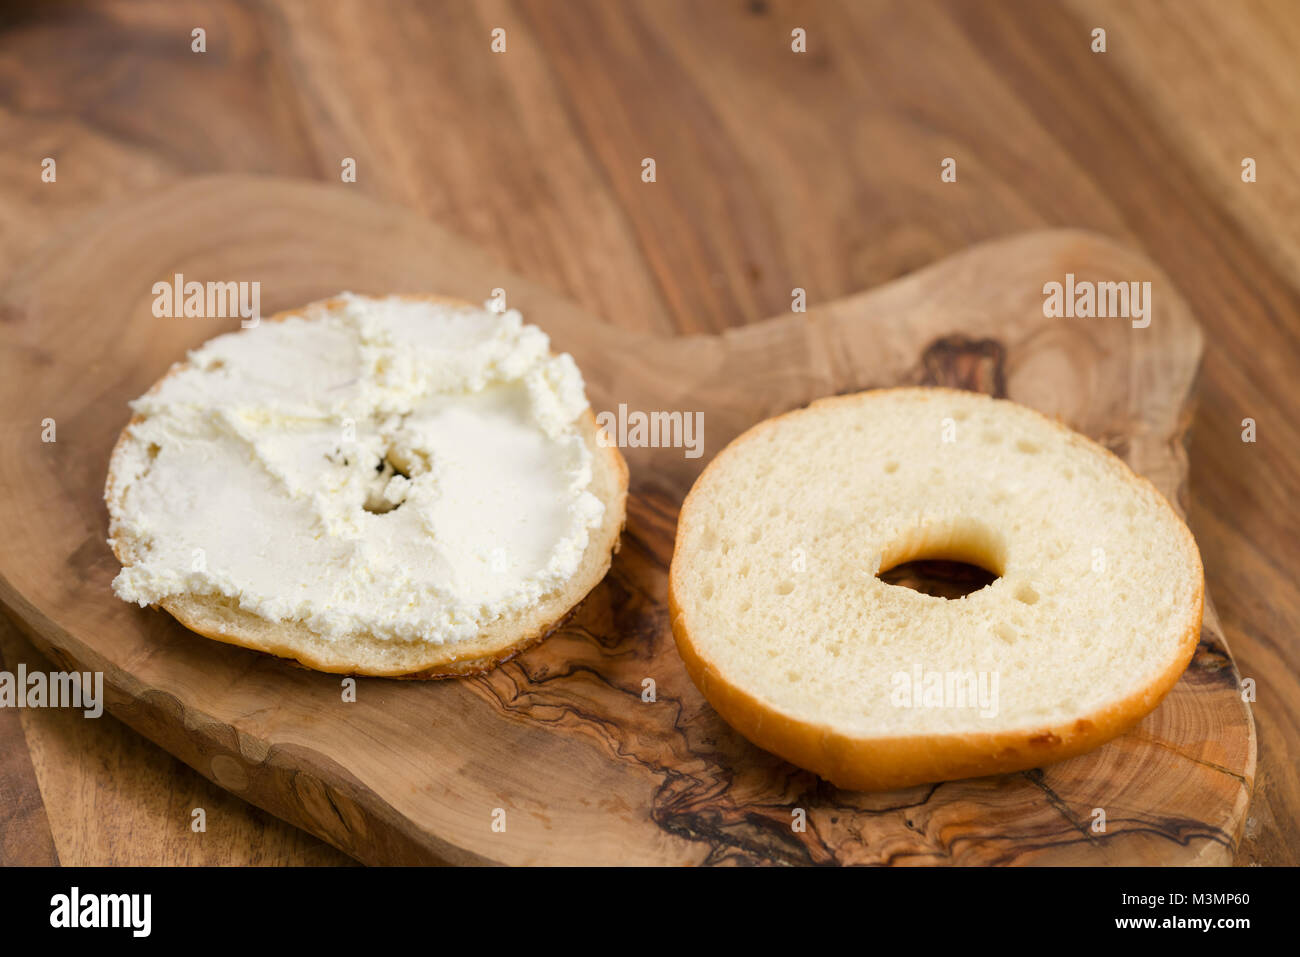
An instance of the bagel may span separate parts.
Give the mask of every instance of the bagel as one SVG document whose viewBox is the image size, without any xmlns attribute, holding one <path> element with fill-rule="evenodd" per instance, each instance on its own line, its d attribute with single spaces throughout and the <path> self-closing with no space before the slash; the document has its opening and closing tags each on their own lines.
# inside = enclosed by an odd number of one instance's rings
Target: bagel
<svg viewBox="0 0 1300 957">
<path fill-rule="evenodd" d="M 1119 735 L 1156 707 L 1187 667 L 1199 639 L 1204 593 L 1202 562 L 1191 532 L 1162 495 L 1109 451 L 1066 427 L 1016 403 L 949 389 L 901 388 L 835 397 L 760 423 L 729 443 L 696 481 L 681 509 L 670 571 L 669 602 L 675 644 L 694 684 L 722 718 L 749 741 L 848 790 L 878 790 L 1027 769 L 1085 752 Z M 880 580 L 880 572 L 924 558 L 977 564 L 998 577 L 989 585 L 956 599 L 939 598 Z"/>
<path fill-rule="evenodd" d="M 277 655 L 325 672 L 420 678 L 450 677 L 486 671 L 548 635 L 607 573 L 624 522 L 628 471 L 619 450 L 604 437 L 586 400 L 581 376 L 569 355 L 553 355 L 547 337 L 520 317 L 434 296 L 363 297 L 345 294 L 270 317 L 254 327 L 214 338 L 176 365 L 139 400 L 112 453 L 105 490 L 111 547 L 123 567 L 112 586 L 123 600 L 162 608 L 191 630 L 212 639 Z"/>
</svg>

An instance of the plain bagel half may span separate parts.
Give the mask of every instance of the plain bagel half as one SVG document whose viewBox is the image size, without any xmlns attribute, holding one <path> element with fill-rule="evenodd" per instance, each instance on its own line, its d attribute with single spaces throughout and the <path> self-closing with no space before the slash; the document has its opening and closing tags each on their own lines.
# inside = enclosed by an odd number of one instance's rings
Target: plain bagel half
<svg viewBox="0 0 1300 957">
<path fill-rule="evenodd" d="M 725 448 L 699 477 L 682 507 L 670 575 L 670 611 L 676 644 L 693 681 L 723 719 L 752 742 L 849 790 L 879 790 L 1030 768 L 1088 751 L 1132 727 L 1170 691 L 1194 654 L 1201 623 L 1204 573 L 1192 533 L 1158 491 L 1103 447 L 1032 410 L 1008 401 L 947 389 L 903 388 L 830 398 L 756 425 Z M 953 601 L 882 582 L 879 572 L 919 559 L 949 559 L 979 565 L 998 576 L 992 584 Z"/>
</svg>

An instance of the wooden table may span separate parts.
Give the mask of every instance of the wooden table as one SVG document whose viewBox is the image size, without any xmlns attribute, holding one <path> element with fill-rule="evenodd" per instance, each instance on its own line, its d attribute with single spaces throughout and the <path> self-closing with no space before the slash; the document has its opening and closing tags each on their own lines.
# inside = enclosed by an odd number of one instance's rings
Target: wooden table
<svg viewBox="0 0 1300 957">
<path fill-rule="evenodd" d="M 1300 521 L 1300 388 L 1300 70 L 1300 4 L 1197 0 L 1046 4 L 1039 2 L 549 2 L 159 3 L 28 4 L 0 16 L 0 266 L 6 272 L 98 204 L 209 171 L 265 172 L 320 180 L 408 206 L 471 239 L 532 280 L 549 285 L 610 322 L 659 333 L 716 331 L 787 311 L 794 286 L 818 302 L 868 288 L 986 238 L 1040 226 L 1079 226 L 1103 231 L 1147 252 L 1178 284 L 1206 330 L 1207 345 L 1191 451 L 1191 524 L 1204 554 L 1208 583 L 1242 673 L 1258 682 L 1259 775 L 1239 863 L 1300 862 Z M 348 863 L 340 853 L 232 797 L 110 718 L 88 723 L 71 711 L 0 711 L 0 863 Z M 0 633 L 4 669 L 47 667 L 6 623 Z M 207 811 L 207 833 L 190 832 L 192 808 Z M 57 182 L 41 182 L 42 158 L 57 160 Z M 956 159 L 957 182 L 940 182 L 943 158 Z M 344 158 L 356 160 L 356 183 L 339 182 Z M 1243 158 L 1257 161 L 1257 183 L 1242 182 Z M 807 53 L 791 51 L 793 29 L 807 31 Z M 1241 442 L 1244 418 L 1257 422 L 1258 442 Z M 206 30 L 206 53 L 191 52 L 194 28 Z M 1093 29 L 1106 29 L 1106 53 L 1092 52 Z M 505 29 L 506 52 L 492 53 L 492 30 Z M 655 159 L 656 182 L 642 182 L 643 158 Z"/>
</svg>

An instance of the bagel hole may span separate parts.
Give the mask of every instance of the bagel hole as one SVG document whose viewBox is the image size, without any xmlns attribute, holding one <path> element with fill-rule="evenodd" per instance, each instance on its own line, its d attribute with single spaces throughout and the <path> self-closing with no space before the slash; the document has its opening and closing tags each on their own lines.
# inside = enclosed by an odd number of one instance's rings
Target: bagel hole
<svg viewBox="0 0 1300 957">
<path fill-rule="evenodd" d="M 1002 535 L 978 520 L 961 518 L 910 530 L 882 552 L 877 578 L 889 585 L 907 588 L 933 597 L 951 600 L 960 599 L 989 586 L 1001 578 L 1005 567 L 1005 542 Z"/>
<path fill-rule="evenodd" d="M 908 588 L 929 596 L 951 600 L 959 599 L 982 589 L 998 580 L 998 575 L 978 565 L 963 562 L 937 559 L 931 560 L 923 559 L 902 563 L 879 575 L 880 580 L 888 584 Z"/>
</svg>

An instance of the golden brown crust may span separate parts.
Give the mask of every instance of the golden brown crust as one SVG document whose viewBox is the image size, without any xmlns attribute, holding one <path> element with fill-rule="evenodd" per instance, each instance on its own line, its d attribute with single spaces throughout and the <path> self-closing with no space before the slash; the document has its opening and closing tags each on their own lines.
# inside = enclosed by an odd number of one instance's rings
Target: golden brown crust
<svg viewBox="0 0 1300 957">
<path fill-rule="evenodd" d="M 388 642 L 364 635 L 352 636 L 344 643 L 322 639 L 300 622 L 271 622 L 245 611 L 225 596 L 185 595 L 164 599 L 159 605 L 190 630 L 211 639 L 294 660 L 311 669 L 331 673 L 423 679 L 464 676 L 484 673 L 543 640 L 560 627 L 608 571 L 626 520 L 628 468 L 618 447 L 598 441 L 601 430 L 589 408 L 584 419 L 586 442 L 593 455 L 593 490 L 607 507 L 600 528 L 593 531 L 577 573 L 564 588 L 543 598 L 539 606 L 524 614 L 507 616 L 489 625 L 474 639 L 442 645 L 419 642 Z M 112 491 L 119 452 L 130 439 L 128 432 L 141 418 L 135 415 L 120 434 L 111 454 L 105 497 Z M 276 314 L 261 321 L 277 321 L 340 302 L 331 298 Z M 124 567 L 134 562 L 125 543 L 112 541 L 113 552 Z M 465 301 L 443 297 L 407 295 L 400 297 L 469 306 Z M 167 377 L 186 367 L 178 362 L 149 391 L 156 391 Z"/>
<path fill-rule="evenodd" d="M 993 733 L 945 734 L 881 737 L 847 734 L 831 725 L 803 720 L 770 707 L 729 679 L 698 647 L 679 599 L 683 569 L 676 547 L 669 577 L 669 613 L 675 644 L 693 682 L 722 718 L 749 741 L 848 790 L 883 791 L 930 782 L 1019 771 L 1079 755 L 1125 732 L 1153 710 L 1174 686 L 1194 655 L 1199 638 L 1204 604 L 1204 574 L 1193 535 L 1169 503 L 1147 479 L 1137 475 L 1107 449 L 1034 410 L 1030 410 L 1058 430 L 1105 453 L 1138 486 L 1150 490 L 1184 531 L 1190 556 L 1196 558 L 1198 583 L 1194 621 L 1165 668 L 1144 687 L 1108 707 L 1077 716 L 1068 722 Z M 860 400 L 863 396 L 913 390 L 911 386 L 826 398 L 759 423 L 732 441 L 728 449 L 750 440 L 781 420 L 827 403 Z M 724 448 L 697 479 L 681 508 L 677 539 L 680 544 L 694 494 L 726 452 Z M 961 392 L 935 387 L 926 391 Z"/>
</svg>

